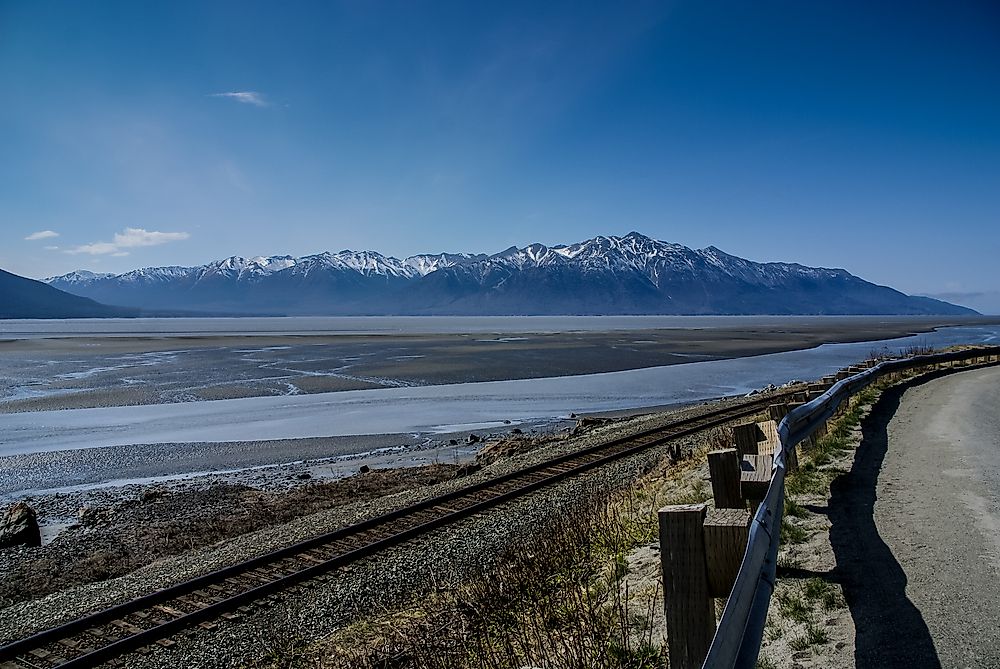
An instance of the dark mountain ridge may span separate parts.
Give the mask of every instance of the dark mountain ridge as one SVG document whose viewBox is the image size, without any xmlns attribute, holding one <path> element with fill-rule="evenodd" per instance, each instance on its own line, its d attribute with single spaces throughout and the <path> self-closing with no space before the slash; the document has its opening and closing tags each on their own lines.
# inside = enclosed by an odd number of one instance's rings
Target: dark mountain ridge
<svg viewBox="0 0 1000 669">
<path fill-rule="evenodd" d="M 557 315 L 652 314 L 717 315 L 785 314 L 834 315 L 856 314 L 975 315 L 973 310 L 929 298 L 915 297 L 862 280 L 843 269 L 813 268 L 791 263 L 759 263 L 733 256 L 713 247 L 697 250 L 632 233 L 622 237 L 598 237 L 572 245 L 548 247 L 538 243 L 493 254 L 431 254 L 414 256 L 401 260 L 371 251 L 326 252 L 308 256 L 232 257 L 197 267 L 145 268 L 114 276 L 80 271 L 46 280 L 53 287 L 98 301 L 147 308 L 210 311 L 217 313 L 312 315 Z"/>
<path fill-rule="evenodd" d="M 45 283 L 0 270 L 0 318 L 16 319 L 25 318 L 81 318 L 132 317 L 138 315 L 139 310 L 135 308 L 123 308 L 104 305 L 90 299 L 65 292 Z"/>
</svg>

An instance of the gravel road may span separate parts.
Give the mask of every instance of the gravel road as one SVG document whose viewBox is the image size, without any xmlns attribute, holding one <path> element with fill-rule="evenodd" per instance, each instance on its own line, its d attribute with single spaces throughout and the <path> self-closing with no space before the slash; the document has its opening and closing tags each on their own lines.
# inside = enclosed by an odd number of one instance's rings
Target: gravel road
<svg viewBox="0 0 1000 669">
<path fill-rule="evenodd" d="M 961 668 L 1000 668 L 1000 490 L 1000 368 L 994 367 L 939 377 L 922 384 L 887 391 L 865 427 L 865 441 L 852 472 L 835 496 L 840 496 L 839 512 L 832 512 L 831 540 L 837 553 L 845 591 L 857 629 L 855 660 L 857 668 L 930 667 Z"/>
</svg>

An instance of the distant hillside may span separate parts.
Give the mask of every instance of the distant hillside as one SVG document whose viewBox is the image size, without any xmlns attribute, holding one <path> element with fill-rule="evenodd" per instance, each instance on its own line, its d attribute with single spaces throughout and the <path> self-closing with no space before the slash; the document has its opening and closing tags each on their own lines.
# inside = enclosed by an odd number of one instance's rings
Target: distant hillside
<svg viewBox="0 0 1000 669">
<path fill-rule="evenodd" d="M 159 309 L 210 311 L 216 313 L 311 315 L 587 315 L 620 314 L 737 315 L 770 314 L 837 315 L 855 314 L 974 315 L 975 311 L 934 299 L 909 296 L 894 289 L 867 282 L 842 269 L 813 268 L 791 263 L 758 263 L 733 256 L 713 247 L 697 250 L 632 233 L 622 237 L 598 237 L 568 246 L 532 244 L 522 248 L 512 247 L 494 255 L 441 253 L 415 256 L 401 260 L 372 251 L 325 252 L 300 258 L 281 256 L 246 258 L 236 256 L 197 267 L 141 268 L 118 276 L 80 271 L 46 280 L 54 287 L 108 303 Z"/>
<path fill-rule="evenodd" d="M 103 317 L 129 317 L 138 315 L 139 310 L 135 308 L 124 308 L 108 306 L 87 298 L 73 295 L 41 282 L 0 270 L 0 318 L 80 318 Z"/>
</svg>

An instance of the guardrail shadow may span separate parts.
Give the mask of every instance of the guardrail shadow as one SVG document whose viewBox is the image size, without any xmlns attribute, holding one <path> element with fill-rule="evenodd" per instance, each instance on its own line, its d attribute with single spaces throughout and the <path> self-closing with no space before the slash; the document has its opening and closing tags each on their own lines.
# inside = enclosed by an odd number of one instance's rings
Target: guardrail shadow
<svg viewBox="0 0 1000 669">
<path fill-rule="evenodd" d="M 862 425 L 863 440 L 856 453 L 851 471 L 837 478 L 832 484 L 829 511 L 831 543 L 836 556 L 835 579 L 841 583 L 856 629 L 855 660 L 857 669 L 890 669 L 898 667 L 909 669 L 940 669 L 941 665 L 928 628 L 919 610 L 906 596 L 906 575 L 890 549 L 879 534 L 873 515 L 878 478 L 888 447 L 887 426 L 899 405 L 902 394 L 913 382 L 885 390 Z M 930 379 L 924 376 L 919 383 Z"/>
</svg>

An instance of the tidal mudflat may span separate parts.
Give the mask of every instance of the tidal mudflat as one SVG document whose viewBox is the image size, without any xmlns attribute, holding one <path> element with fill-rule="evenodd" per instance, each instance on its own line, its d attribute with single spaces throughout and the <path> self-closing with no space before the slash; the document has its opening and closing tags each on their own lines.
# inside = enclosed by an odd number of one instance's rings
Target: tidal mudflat
<svg viewBox="0 0 1000 669">
<path fill-rule="evenodd" d="M 882 317 L 666 317 L 510 318 L 234 319 L 150 319 L 130 321 L 0 321 L 0 412 L 127 406 L 271 396 L 289 396 L 343 391 L 583 375 L 760 355 L 809 348 L 832 342 L 866 342 L 932 331 L 936 328 L 989 323 L 997 320 Z"/>
<path fill-rule="evenodd" d="M 8 400 L 0 400 L 0 469 L 6 473 L 0 492 L 9 498 L 46 491 L 207 476 L 216 471 L 258 480 L 287 474 L 287 467 L 313 462 L 319 475 L 344 476 L 362 465 L 393 467 L 470 458 L 474 448 L 459 455 L 450 441 L 461 442 L 470 432 L 496 434 L 518 427 L 539 431 L 561 428 L 570 415 L 688 404 L 800 379 L 812 379 L 868 356 L 873 350 L 988 342 L 1000 337 L 1000 327 L 984 319 L 957 321 L 843 318 L 739 319 L 697 319 L 698 327 L 594 330 L 599 321 L 568 321 L 576 330 L 547 331 L 529 318 L 490 323 L 491 331 L 456 332 L 279 334 L 256 330 L 253 334 L 172 332 L 157 336 L 120 333 L 103 337 L 81 331 L 71 336 L 9 338 L 0 347 Z M 450 318 L 442 320 L 438 329 L 456 328 Z M 950 326 L 922 334 L 908 334 L 936 326 Z"/>
</svg>

